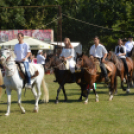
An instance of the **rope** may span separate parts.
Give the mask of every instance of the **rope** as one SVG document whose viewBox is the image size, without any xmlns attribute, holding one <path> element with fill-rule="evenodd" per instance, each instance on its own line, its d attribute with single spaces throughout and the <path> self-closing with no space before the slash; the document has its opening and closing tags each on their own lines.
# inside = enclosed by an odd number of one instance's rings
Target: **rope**
<svg viewBox="0 0 134 134">
<path fill-rule="evenodd" d="M 45 25 L 43 26 L 47 26 L 58 20 L 62 18 L 63 17 L 58 17 L 58 18 L 53 20 Z"/>
<path fill-rule="evenodd" d="M 125 32 L 132 32 L 130 31 L 115 30 L 111 29 L 113 28 L 109 28 L 102 26 L 96 25 L 85 21 L 74 18 L 69 16 L 65 14 L 63 14 L 61 15 L 68 17 L 66 18 L 72 19 L 76 21 L 80 22 L 84 24 L 90 25 L 96 27 L 109 30 L 112 31 Z"/>
</svg>

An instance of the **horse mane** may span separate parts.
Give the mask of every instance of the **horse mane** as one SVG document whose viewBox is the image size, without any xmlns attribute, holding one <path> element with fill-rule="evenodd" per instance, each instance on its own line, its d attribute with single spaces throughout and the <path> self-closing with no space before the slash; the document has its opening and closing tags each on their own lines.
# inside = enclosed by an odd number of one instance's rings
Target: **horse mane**
<svg viewBox="0 0 134 134">
<path fill-rule="evenodd" d="M 95 65 L 93 59 L 88 57 L 89 56 L 87 56 L 83 54 L 82 58 L 83 58 L 84 63 L 85 61 L 85 67 L 87 67 L 91 69 L 94 69 L 95 67 Z"/>
<path fill-rule="evenodd" d="M 115 62 L 115 63 L 118 69 L 122 68 L 121 67 L 122 60 L 117 56 L 116 55 L 114 52 L 110 51 L 114 58 Z"/>
</svg>

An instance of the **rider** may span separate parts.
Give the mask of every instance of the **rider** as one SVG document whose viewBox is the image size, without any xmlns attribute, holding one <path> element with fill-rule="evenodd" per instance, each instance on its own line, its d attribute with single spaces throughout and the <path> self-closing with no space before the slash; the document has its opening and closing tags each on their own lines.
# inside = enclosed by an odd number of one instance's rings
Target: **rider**
<svg viewBox="0 0 134 134">
<path fill-rule="evenodd" d="M 64 60 L 69 62 L 69 68 L 72 74 L 73 82 L 75 82 L 75 60 L 74 62 L 75 55 L 75 51 L 72 45 L 71 44 L 70 39 L 69 38 L 65 38 L 64 40 L 65 48 L 62 49 L 62 54 L 61 52 L 60 58 L 61 56 Z"/>
<path fill-rule="evenodd" d="M 26 43 L 25 43 L 23 39 L 24 39 L 24 34 L 22 33 L 18 33 L 18 39 L 19 43 L 15 45 L 14 50 L 14 52 L 16 56 L 16 61 L 19 62 L 23 62 L 25 67 L 26 74 L 27 82 L 25 86 L 26 88 L 31 89 L 32 88 L 31 81 L 31 75 L 29 69 L 29 65 L 28 58 L 31 54 L 30 46 Z"/>
<path fill-rule="evenodd" d="M 107 58 L 107 52 L 106 48 L 102 45 L 101 46 L 99 38 L 100 37 L 96 36 L 94 38 L 94 44 L 95 45 L 91 46 L 89 53 L 90 57 L 94 57 L 98 59 L 100 63 L 100 67 L 103 75 L 104 75 L 105 79 L 105 82 L 108 83 L 109 81 L 107 73 L 107 71 L 104 64 L 103 64 L 105 61 L 106 56 Z"/>
<path fill-rule="evenodd" d="M 128 39 L 128 40 L 125 45 L 126 47 L 126 56 L 129 57 L 131 56 L 131 52 L 133 48 L 134 43 L 133 40 L 133 36 L 131 34 Z"/>
<path fill-rule="evenodd" d="M 119 58 L 123 61 L 124 65 L 127 75 L 128 77 L 128 67 L 126 61 L 126 48 L 123 44 L 122 46 L 123 43 L 121 39 L 119 39 L 118 42 L 118 46 L 115 47 L 115 54 L 119 57 L 121 57 Z"/>
</svg>

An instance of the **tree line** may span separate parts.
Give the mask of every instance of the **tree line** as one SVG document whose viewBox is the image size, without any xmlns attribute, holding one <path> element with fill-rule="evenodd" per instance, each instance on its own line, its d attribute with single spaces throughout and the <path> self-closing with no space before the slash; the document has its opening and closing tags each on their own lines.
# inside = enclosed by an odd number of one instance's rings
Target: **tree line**
<svg viewBox="0 0 134 134">
<path fill-rule="evenodd" d="M 73 41 L 80 41 L 83 46 L 83 50 L 86 52 L 93 43 L 93 36 L 98 35 L 102 43 L 110 50 L 114 50 L 115 45 L 117 45 L 117 39 L 126 37 L 130 34 L 133 34 L 134 26 L 133 27 L 134 21 L 134 0 L 119 0 L 121 1 L 115 0 L 37 0 L 0 0 L 0 7 L 26 6 L 33 6 L 56 5 L 60 5 L 62 8 L 62 13 L 66 15 L 62 17 L 62 38 L 69 37 Z M 49 25 L 45 25 L 57 18 L 57 11 L 58 11 L 56 7 L 46 7 L 44 8 L 16 8 L 12 9 L 8 8 L 0 8 L 0 24 L 1 30 L 18 29 L 53 29 L 54 31 L 55 40 L 57 40 L 57 21 L 55 21 Z M 73 19 L 68 18 L 68 16 L 90 23 L 96 26 L 85 24 Z M 105 27 L 106 28 L 98 27 L 96 25 Z"/>
</svg>

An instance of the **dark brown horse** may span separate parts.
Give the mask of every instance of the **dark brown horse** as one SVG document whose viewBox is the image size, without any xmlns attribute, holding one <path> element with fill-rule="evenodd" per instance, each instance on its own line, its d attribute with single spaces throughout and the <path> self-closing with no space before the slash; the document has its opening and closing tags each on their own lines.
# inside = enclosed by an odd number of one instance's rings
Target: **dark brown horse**
<svg viewBox="0 0 134 134">
<path fill-rule="evenodd" d="M 82 68 L 80 69 L 84 69 L 84 81 L 89 84 L 89 89 L 95 88 L 93 87 L 93 83 L 101 82 L 105 81 L 105 78 L 100 74 L 102 73 L 97 73 L 96 68 L 94 61 L 95 60 L 91 58 L 87 58 L 89 57 L 83 54 L 81 56 L 80 54 L 77 58 L 77 62 L 76 66 L 78 69 Z M 111 69 L 113 70 L 108 72 L 108 77 L 110 78 L 109 91 L 109 96 L 110 94 L 109 100 L 111 101 L 113 98 L 114 91 L 116 86 L 116 82 L 115 78 L 116 74 L 116 69 L 115 65 L 111 62 L 107 62 L 106 64 L 111 68 L 113 68 Z M 87 103 L 88 101 L 88 95 L 90 90 L 87 90 Z"/>
<path fill-rule="evenodd" d="M 67 97 L 64 86 L 67 83 L 74 83 L 73 80 L 72 75 L 70 71 L 65 69 L 65 63 L 63 59 L 61 59 L 54 55 L 48 55 L 45 64 L 46 62 L 45 67 L 46 71 L 47 69 L 52 68 L 54 69 L 54 73 L 57 81 L 59 85 L 59 87 L 57 91 L 56 103 L 58 103 L 58 97 L 61 89 L 63 90 L 63 94 L 64 94 L 65 101 L 67 101 Z M 76 78 L 76 82 L 81 88 L 81 95 L 79 100 L 82 100 L 82 96 L 86 97 L 85 93 L 82 91 L 85 91 L 87 87 L 88 83 L 82 82 L 81 79 L 83 78 L 83 74 L 82 71 L 79 71 L 75 74 Z M 94 92 L 96 97 L 96 101 L 98 101 L 98 97 L 94 88 Z"/>
<path fill-rule="evenodd" d="M 108 56 L 107 55 L 108 60 L 112 61 L 115 65 L 117 69 L 117 77 L 118 75 L 121 79 L 121 87 L 125 92 L 126 90 L 128 94 L 129 93 L 129 89 L 131 85 L 132 81 L 133 69 L 134 68 L 132 59 L 127 57 L 126 60 L 128 67 L 128 71 L 129 75 L 127 79 L 127 74 L 126 74 L 124 65 L 122 60 L 113 53 L 115 52 L 109 51 Z M 124 85 L 124 77 L 127 81 L 127 88 L 128 89 L 124 88 L 123 83 Z"/>
</svg>

